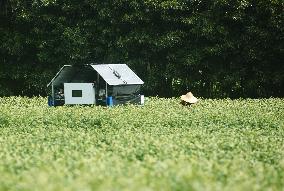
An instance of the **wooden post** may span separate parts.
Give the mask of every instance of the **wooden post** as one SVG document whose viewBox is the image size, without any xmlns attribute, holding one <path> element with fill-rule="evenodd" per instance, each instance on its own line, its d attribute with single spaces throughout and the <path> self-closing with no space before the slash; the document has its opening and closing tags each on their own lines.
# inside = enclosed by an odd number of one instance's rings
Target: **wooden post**
<svg viewBox="0 0 284 191">
<path fill-rule="evenodd" d="M 53 107 L 55 102 L 55 98 L 54 85 L 52 81 L 52 97 Z"/>
<path fill-rule="evenodd" d="M 106 83 L 106 100 L 108 96 L 107 85 L 107 81 Z"/>
</svg>

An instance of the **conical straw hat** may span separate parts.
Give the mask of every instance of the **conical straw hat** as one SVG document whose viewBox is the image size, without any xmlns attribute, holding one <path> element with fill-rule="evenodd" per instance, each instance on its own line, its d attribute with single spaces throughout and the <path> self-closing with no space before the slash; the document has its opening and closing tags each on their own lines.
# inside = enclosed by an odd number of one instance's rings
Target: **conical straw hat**
<svg viewBox="0 0 284 191">
<path fill-rule="evenodd" d="M 185 95 L 183 95 L 181 96 L 181 100 L 182 100 L 189 103 L 193 104 L 199 101 L 198 100 L 196 97 L 195 98 L 191 92 L 189 92 Z"/>
</svg>

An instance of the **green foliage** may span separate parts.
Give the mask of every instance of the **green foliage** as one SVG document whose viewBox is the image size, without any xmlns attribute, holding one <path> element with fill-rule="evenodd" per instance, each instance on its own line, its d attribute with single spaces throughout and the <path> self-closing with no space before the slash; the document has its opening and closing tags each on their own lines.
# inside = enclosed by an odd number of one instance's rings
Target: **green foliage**
<svg viewBox="0 0 284 191">
<path fill-rule="evenodd" d="M 131 105 L 109 108 L 93 106 L 79 106 L 47 107 L 46 98 L 39 97 L 30 99 L 21 97 L 0 98 L 0 158 L 0 190 L 151 190 L 281 190 L 284 185 L 283 181 L 284 171 L 284 124 L 283 99 L 241 99 L 235 100 L 225 99 L 221 100 L 203 99 L 198 103 L 189 107 L 182 106 L 177 99 L 163 99 L 155 98 L 147 99 L 144 107 Z"/>
<path fill-rule="evenodd" d="M 173 96 L 192 90 L 205 97 L 260 97 L 283 96 L 283 69 L 283 35 L 284 5 L 282 0 L 236 1 L 223 0 L 211 1 L 153 0 L 109 0 L 101 1 L 97 0 L 79 1 L 32 0 L 28 1 L 12 0 L 2 0 L 0 5 L 0 83 L 2 88 L 0 95 L 46 95 L 45 86 L 51 78 L 50 74 L 55 74 L 62 65 L 67 64 L 105 63 L 128 63 L 146 83 L 144 89 L 146 94 L 151 95 Z M 176 81 L 180 81 L 180 85 L 172 86 Z M 38 76 L 41 72 L 49 75 Z"/>
</svg>

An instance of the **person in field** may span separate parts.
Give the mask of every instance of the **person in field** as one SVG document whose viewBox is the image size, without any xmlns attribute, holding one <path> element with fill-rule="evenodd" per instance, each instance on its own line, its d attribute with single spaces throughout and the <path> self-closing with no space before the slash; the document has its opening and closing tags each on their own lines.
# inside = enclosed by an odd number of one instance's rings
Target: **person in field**
<svg viewBox="0 0 284 191">
<path fill-rule="evenodd" d="M 195 97 L 194 96 L 191 92 L 189 92 L 186 94 L 181 96 L 181 104 L 187 106 L 185 105 L 189 105 L 194 104 L 198 102 L 198 99 Z"/>
</svg>

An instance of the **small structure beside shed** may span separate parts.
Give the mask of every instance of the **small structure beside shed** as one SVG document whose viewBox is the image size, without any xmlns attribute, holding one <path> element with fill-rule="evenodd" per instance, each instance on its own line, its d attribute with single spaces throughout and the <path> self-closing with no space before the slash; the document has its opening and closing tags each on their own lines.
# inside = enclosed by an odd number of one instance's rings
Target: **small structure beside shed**
<svg viewBox="0 0 284 191">
<path fill-rule="evenodd" d="M 67 104 L 84 104 L 107 105 L 115 105 L 128 103 L 143 104 L 144 102 L 144 96 L 140 94 L 140 89 L 144 82 L 125 64 L 89 64 L 85 65 L 64 65 L 46 87 L 51 87 L 51 94 L 48 99 L 48 104 L 51 106 L 57 106 Z"/>
</svg>

